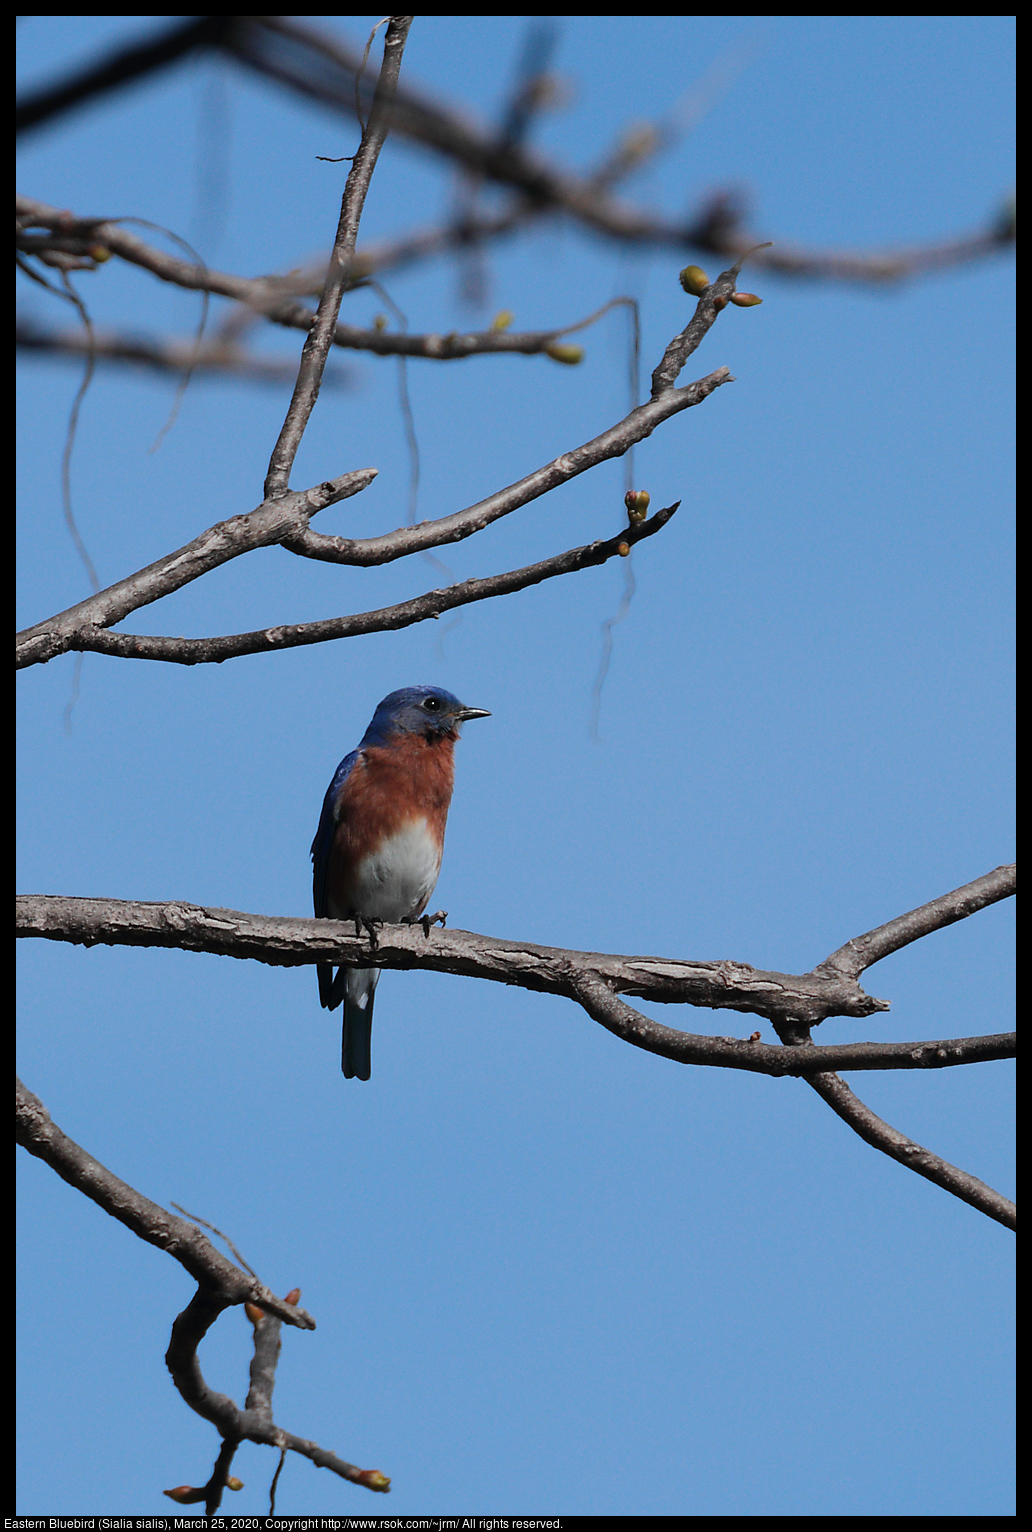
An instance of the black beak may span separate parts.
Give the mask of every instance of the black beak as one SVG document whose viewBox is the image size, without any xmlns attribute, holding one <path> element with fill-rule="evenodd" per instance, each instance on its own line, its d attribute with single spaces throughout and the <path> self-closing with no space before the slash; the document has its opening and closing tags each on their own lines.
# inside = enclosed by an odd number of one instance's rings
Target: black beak
<svg viewBox="0 0 1032 1532">
<path fill-rule="evenodd" d="M 492 716 L 489 711 L 475 708 L 462 707 L 455 716 L 456 720 L 461 722 L 470 719 Z"/>
</svg>

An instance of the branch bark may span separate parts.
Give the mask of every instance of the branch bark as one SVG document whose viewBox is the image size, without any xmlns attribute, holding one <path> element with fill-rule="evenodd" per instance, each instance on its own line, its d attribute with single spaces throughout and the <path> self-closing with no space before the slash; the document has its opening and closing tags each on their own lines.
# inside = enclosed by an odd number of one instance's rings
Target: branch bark
<svg viewBox="0 0 1032 1532">
<path fill-rule="evenodd" d="M 445 611 L 509 594 L 549 579 L 603 563 L 660 530 L 677 510 L 678 501 L 646 522 L 627 529 L 615 537 L 578 548 L 523 568 L 434 590 L 394 606 L 360 614 L 302 624 L 278 626 L 242 634 L 200 639 L 109 633 L 99 629 L 84 629 L 68 647 L 126 658 L 154 660 L 183 664 L 218 663 L 240 656 L 330 641 L 383 631 L 393 631 L 439 616 Z"/>
<path fill-rule="evenodd" d="M 774 1075 L 806 1075 L 831 1069 L 933 1068 L 1014 1056 L 1015 1034 L 898 1044 L 872 1043 L 818 1046 L 808 1042 L 792 1048 L 680 1032 L 640 1015 L 617 998 L 621 995 L 761 1015 L 782 1029 L 807 1029 L 834 1014 L 862 1018 L 890 1008 L 888 1002 L 868 995 L 850 977 L 820 966 L 807 975 L 789 975 L 728 961 L 712 962 L 582 952 L 509 941 L 452 929 L 384 926 L 376 932 L 375 961 L 379 967 L 430 970 L 489 980 L 576 999 L 595 1019 L 631 1043 L 681 1062 L 737 1068 Z M 178 903 L 154 903 L 27 894 L 17 898 L 17 934 L 74 943 L 164 947 L 258 960 L 278 967 L 327 962 L 368 965 L 374 951 L 367 933 L 354 931 L 352 923 L 257 915 Z"/>
</svg>

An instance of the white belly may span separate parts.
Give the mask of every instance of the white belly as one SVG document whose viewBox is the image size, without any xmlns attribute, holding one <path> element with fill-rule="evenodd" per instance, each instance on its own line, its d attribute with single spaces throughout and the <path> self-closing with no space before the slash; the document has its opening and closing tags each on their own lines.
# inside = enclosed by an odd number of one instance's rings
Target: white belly
<svg viewBox="0 0 1032 1532">
<path fill-rule="evenodd" d="M 440 869 L 440 851 L 423 818 L 411 822 L 400 832 L 385 840 L 377 852 L 367 855 L 360 864 L 355 888 L 356 906 L 360 913 L 370 918 L 396 923 L 423 911 L 436 884 Z"/>
</svg>

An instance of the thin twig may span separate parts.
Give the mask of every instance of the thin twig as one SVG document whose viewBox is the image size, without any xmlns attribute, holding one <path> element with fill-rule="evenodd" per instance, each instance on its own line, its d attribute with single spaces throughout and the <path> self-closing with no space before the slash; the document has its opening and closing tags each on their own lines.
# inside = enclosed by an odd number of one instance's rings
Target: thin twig
<svg viewBox="0 0 1032 1532">
<path fill-rule="evenodd" d="M 266 499 L 275 500 L 287 492 L 293 462 L 318 395 L 354 253 L 360 219 L 378 157 L 386 138 L 406 39 L 413 18 L 409 16 L 395 16 L 390 19 L 385 39 L 383 59 L 368 126 L 363 131 L 360 144 L 346 181 L 336 236 L 315 318 L 303 348 L 295 389 L 278 439 L 271 456 L 264 489 Z"/>
</svg>

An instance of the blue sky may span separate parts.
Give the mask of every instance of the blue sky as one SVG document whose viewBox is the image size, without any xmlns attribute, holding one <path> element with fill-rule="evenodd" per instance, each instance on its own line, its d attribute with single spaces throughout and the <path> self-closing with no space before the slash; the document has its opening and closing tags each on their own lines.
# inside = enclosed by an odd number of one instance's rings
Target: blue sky
<svg viewBox="0 0 1032 1532">
<path fill-rule="evenodd" d="M 378 992 L 370 1084 L 340 1078 L 338 1022 L 318 1009 L 315 974 L 197 955 L 24 942 L 20 955 L 20 1072 L 66 1132 L 150 1198 L 177 1202 L 226 1230 L 274 1290 L 300 1286 L 318 1331 L 285 1333 L 274 1405 L 279 1423 L 393 1479 L 385 1502 L 292 1458 L 277 1494 L 284 1513 L 1011 1514 L 1011 1234 L 864 1145 L 802 1083 L 682 1067 L 627 1047 L 562 1000 L 429 973 L 386 974 Z M 1004 256 L 884 290 L 750 275 L 763 307 L 723 313 L 681 380 L 728 365 L 738 381 L 660 428 L 636 453 L 635 481 L 680 513 L 634 556 L 637 594 L 616 638 L 595 741 L 588 725 L 603 622 L 620 603 L 622 562 L 463 611 L 460 621 L 193 669 L 86 657 L 70 736 L 61 725 L 75 666 L 70 655 L 20 676 L 20 889 L 310 913 L 309 847 L 327 782 L 384 694 L 403 684 L 440 683 L 493 716 L 466 729 L 437 903 L 464 929 L 562 946 L 744 962 L 800 973 L 849 938 L 1012 859 L 1012 263 Z M 631 121 L 662 115 L 711 63 L 747 45 L 752 59 L 687 140 L 626 185 L 627 197 L 677 214 L 729 183 L 748 193 L 754 227 L 775 241 L 857 250 L 924 242 L 987 223 L 1013 185 L 1013 25 L 1008 17 L 600 17 L 563 18 L 554 65 L 570 88 L 533 141 L 571 167 L 590 167 Z M 19 1513 L 162 1513 L 163 1488 L 208 1477 L 216 1437 L 178 1398 L 162 1363 L 170 1325 L 193 1291 L 183 1271 L 21 1155 Z M 345 171 L 315 158 L 352 152 L 351 127 L 230 65 L 194 60 L 26 138 L 19 189 L 80 213 L 149 218 L 194 241 L 212 264 L 247 275 L 291 269 L 328 246 Z M 83 406 L 71 475 L 78 523 L 105 585 L 258 501 L 286 390 L 197 378 L 156 454 L 175 384 L 146 374 L 102 369 Z M 581 368 L 516 355 L 409 367 L 421 457 L 420 520 L 459 509 L 598 433 L 625 412 L 627 322 L 619 310 L 587 333 Z M 644 376 L 689 316 L 677 251 L 628 252 L 554 222 L 512 238 L 490 253 L 487 308 L 471 311 L 446 259 L 384 279 L 414 331 L 482 327 L 503 307 L 523 329 L 571 323 L 621 292 L 641 300 Z M 934 1038 L 1006 1030 L 1011 1009 L 1011 906 L 1002 903 L 894 955 L 865 976 L 891 1013 L 823 1024 L 818 1040 Z M 124 624 L 129 632 L 215 634 L 375 608 L 443 583 L 422 560 L 346 570 L 268 550 L 233 563 Z M 394 361 L 340 353 L 352 386 L 323 393 L 292 475 L 296 488 L 365 465 L 381 470 L 371 490 L 320 515 L 318 530 L 366 537 L 405 521 L 409 470 Z M 78 365 L 28 358 L 21 366 L 19 626 L 64 608 L 89 590 L 61 518 L 60 459 Z M 849 1077 L 856 1091 L 892 1124 L 1005 1192 L 1012 1192 L 1012 1065 Z M 612 462 L 446 552 L 456 580 L 513 567 L 618 530 L 624 465 Z M 527 18 L 429 16 L 413 24 L 405 75 L 491 122 L 506 101 Z M 380 160 L 362 225 L 366 241 L 439 221 L 454 205 L 453 173 L 431 154 L 392 140 Z M 96 324 L 188 337 L 199 300 L 115 262 L 77 281 Z M 168 18 L 28 17 L 19 30 L 22 83 L 42 80 Z M 201 1351 L 209 1382 L 243 1399 L 250 1326 L 229 1312 Z M 264 1512 L 274 1454 L 245 1445 L 229 1514 Z M 667 1025 L 746 1036 L 751 1018 L 656 1006 Z M 25 282 L 24 306 L 42 322 L 69 323 L 65 307 Z M 297 357 L 296 332 L 256 333 L 262 354 Z M 357 291 L 342 317 L 367 324 L 383 302 Z M 320 22 L 361 43 L 376 16 Z"/>
</svg>

